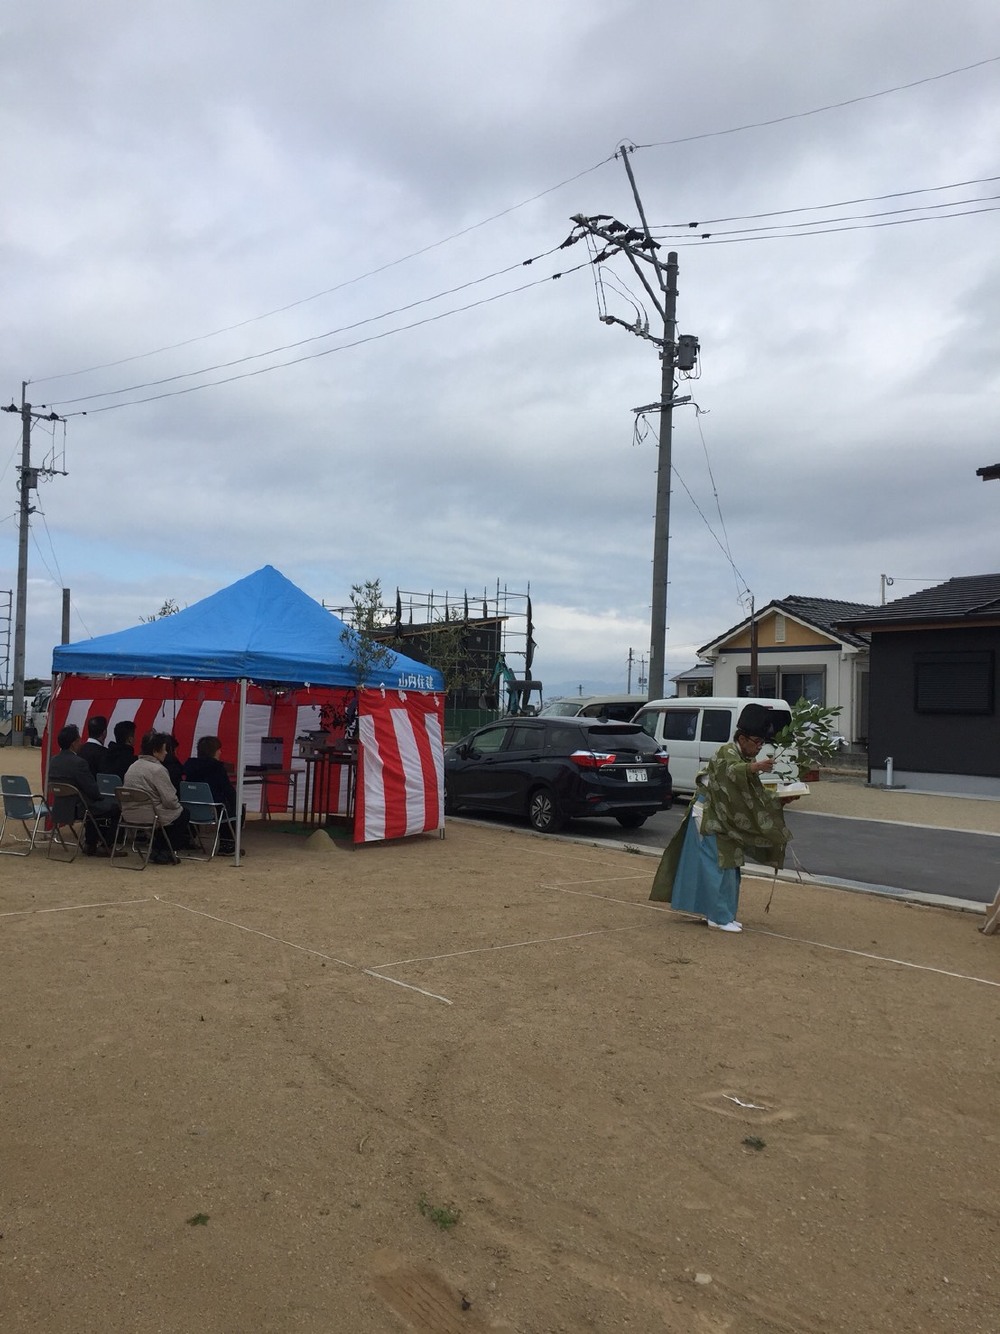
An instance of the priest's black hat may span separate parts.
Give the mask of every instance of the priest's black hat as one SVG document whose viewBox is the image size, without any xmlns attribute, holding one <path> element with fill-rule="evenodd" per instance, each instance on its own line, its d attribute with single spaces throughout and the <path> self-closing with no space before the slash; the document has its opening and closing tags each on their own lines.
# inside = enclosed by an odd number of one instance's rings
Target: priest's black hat
<svg viewBox="0 0 1000 1334">
<path fill-rule="evenodd" d="M 771 708 L 758 704 L 752 703 L 746 705 L 741 712 L 737 721 L 736 731 L 741 734 L 767 741 L 772 739 L 777 729 L 774 712 Z"/>
</svg>

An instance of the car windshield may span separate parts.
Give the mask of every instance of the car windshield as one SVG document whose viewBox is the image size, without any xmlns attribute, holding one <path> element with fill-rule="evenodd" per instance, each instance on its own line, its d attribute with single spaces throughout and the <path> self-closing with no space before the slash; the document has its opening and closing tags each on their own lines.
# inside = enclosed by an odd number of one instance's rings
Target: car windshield
<svg viewBox="0 0 1000 1334">
<path fill-rule="evenodd" d="M 579 711 L 580 705 L 579 701 L 573 701 L 555 701 L 547 705 L 540 711 L 540 715 L 551 716 L 576 716 Z"/>
</svg>

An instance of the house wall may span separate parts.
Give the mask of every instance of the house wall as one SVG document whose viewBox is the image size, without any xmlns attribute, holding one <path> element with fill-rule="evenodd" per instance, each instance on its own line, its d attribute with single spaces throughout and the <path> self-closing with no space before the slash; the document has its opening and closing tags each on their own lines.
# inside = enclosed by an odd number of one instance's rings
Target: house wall
<svg viewBox="0 0 1000 1334">
<path fill-rule="evenodd" d="M 758 644 L 758 668 L 760 672 L 782 669 L 793 672 L 824 671 L 826 686 L 825 706 L 841 709 L 837 724 L 838 729 L 853 742 L 865 739 L 868 735 L 867 722 L 860 704 L 859 676 L 867 665 L 867 654 L 845 649 L 827 640 L 805 645 L 773 647 Z M 715 662 L 713 693 L 720 696 L 738 696 L 738 673 L 749 669 L 750 661 L 749 647 L 737 647 L 727 644 Z"/>
<path fill-rule="evenodd" d="M 894 785 L 927 786 L 926 776 L 942 775 L 952 781 L 932 783 L 932 790 L 965 791 L 980 795 L 1000 795 L 1000 626 L 872 632 L 871 648 L 869 765 L 872 778 L 885 781 L 886 758 L 892 758 Z M 915 656 L 922 653 L 977 651 L 993 651 L 993 714 L 918 713 L 915 706 Z"/>
</svg>

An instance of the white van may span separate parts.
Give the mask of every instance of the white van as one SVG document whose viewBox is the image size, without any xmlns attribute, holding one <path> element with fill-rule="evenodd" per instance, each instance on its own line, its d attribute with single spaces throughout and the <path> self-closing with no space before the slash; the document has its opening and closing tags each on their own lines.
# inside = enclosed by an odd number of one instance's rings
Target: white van
<svg viewBox="0 0 1000 1334">
<path fill-rule="evenodd" d="M 778 731 L 790 721 L 790 709 L 786 701 L 751 697 L 677 697 L 651 701 L 637 713 L 633 720 L 669 752 L 669 765 L 675 793 L 694 793 L 696 776 L 721 745 L 733 739 L 739 715 L 747 704 L 757 704 L 775 712 L 774 731 Z"/>
<path fill-rule="evenodd" d="M 41 747 L 42 741 L 42 735 L 47 724 L 47 716 L 52 694 L 52 684 L 46 684 L 41 686 L 31 701 L 26 704 L 26 724 L 34 729 L 33 744 Z"/>
<path fill-rule="evenodd" d="M 573 696 L 554 700 L 544 706 L 538 713 L 545 716 L 590 717 L 606 721 L 630 722 L 637 710 L 646 704 L 648 696 L 644 695 L 619 694 L 612 695 Z"/>
</svg>

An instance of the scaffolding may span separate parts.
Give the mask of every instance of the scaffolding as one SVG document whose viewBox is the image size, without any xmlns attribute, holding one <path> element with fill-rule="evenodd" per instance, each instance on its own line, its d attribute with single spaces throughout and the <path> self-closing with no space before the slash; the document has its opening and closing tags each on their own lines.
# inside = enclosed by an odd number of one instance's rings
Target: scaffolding
<svg viewBox="0 0 1000 1334">
<path fill-rule="evenodd" d="M 392 602 L 364 609 L 371 614 L 373 637 L 417 659 L 434 658 L 436 666 L 442 667 L 441 653 L 430 650 L 436 636 L 453 632 L 445 653 L 450 662 L 444 664 L 444 676 L 454 678 L 449 688 L 446 717 L 449 733 L 460 733 L 505 713 L 535 713 L 542 703 L 542 683 L 533 678 L 532 665 L 535 648 L 530 589 L 513 590 L 498 579 L 494 590 L 454 593 L 449 589 L 425 592 L 397 589 Z M 338 606 L 324 601 L 322 605 L 351 624 L 355 608 L 352 604 Z"/>
<path fill-rule="evenodd" d="M 0 590 L 0 691 L 6 696 L 9 690 L 11 651 L 11 641 L 13 614 L 13 590 Z"/>
</svg>

